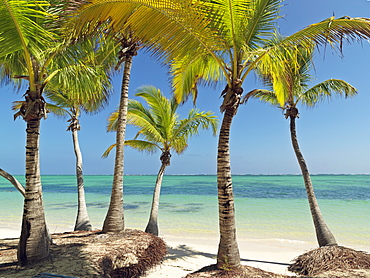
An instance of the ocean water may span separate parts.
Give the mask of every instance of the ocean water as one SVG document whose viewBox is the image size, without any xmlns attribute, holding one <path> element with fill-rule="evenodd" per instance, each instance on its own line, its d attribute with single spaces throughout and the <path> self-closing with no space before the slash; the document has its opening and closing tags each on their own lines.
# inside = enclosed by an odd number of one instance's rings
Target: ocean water
<svg viewBox="0 0 370 278">
<path fill-rule="evenodd" d="M 269 239 L 316 243 L 316 239 L 307 201 L 302 177 L 293 175 L 235 175 L 233 179 L 235 199 L 237 231 L 238 238 Z M 163 180 L 159 212 L 159 226 L 161 235 L 213 236 L 218 237 L 217 178 L 212 175 L 196 175 L 192 176 L 166 175 Z M 370 247 L 370 175 L 313 175 L 312 180 L 321 210 L 328 225 L 340 244 Z M 51 232 L 69 231 L 73 229 L 77 207 L 76 178 L 72 176 L 56 176 L 42 176 L 44 206 L 47 223 Z M 124 181 L 125 224 L 127 228 L 144 229 L 148 219 L 156 176 L 144 176 L 125 176 Z M 94 228 L 101 228 L 109 203 L 112 180 L 112 176 L 85 176 L 85 186 L 86 198 L 90 219 Z M 0 228 L 20 229 L 23 206 L 23 197 L 6 179 L 0 177 Z M 24 176 L 16 176 L 20 182 L 24 183 Z"/>
</svg>

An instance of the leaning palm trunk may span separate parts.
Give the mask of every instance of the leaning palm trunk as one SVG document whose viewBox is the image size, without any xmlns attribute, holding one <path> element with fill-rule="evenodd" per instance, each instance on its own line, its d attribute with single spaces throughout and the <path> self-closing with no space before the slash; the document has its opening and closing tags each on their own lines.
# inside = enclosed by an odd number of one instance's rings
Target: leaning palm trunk
<svg viewBox="0 0 370 278">
<path fill-rule="evenodd" d="M 18 249 L 18 260 L 23 265 L 46 258 L 49 254 L 50 239 L 48 230 L 46 225 L 44 211 L 43 207 L 42 190 L 40 174 L 39 157 L 39 145 L 40 119 L 25 119 L 27 123 L 27 127 L 26 131 L 27 135 L 26 152 L 26 188 L 24 202 L 24 208 L 21 232 Z M 30 105 L 36 106 L 37 104 L 34 103 Z"/>
<path fill-rule="evenodd" d="M 164 175 L 165 169 L 167 165 L 163 163 L 162 163 L 161 167 L 157 176 L 156 182 L 154 190 L 153 195 L 151 210 L 149 220 L 145 230 L 145 232 L 158 236 L 159 232 L 157 218 L 158 220 L 158 212 L 160 195 L 162 180 Z"/>
<path fill-rule="evenodd" d="M 317 239 L 320 247 L 325 246 L 334 245 L 338 245 L 333 235 L 326 224 L 322 215 L 315 195 L 310 176 L 307 165 L 301 152 L 298 143 L 296 132 L 295 120 L 298 115 L 298 108 L 290 108 L 287 112 L 287 114 L 290 118 L 290 128 L 292 144 L 303 176 L 308 199 L 311 213 L 313 220 Z"/>
<path fill-rule="evenodd" d="M 11 183 L 12 183 L 15 188 L 25 197 L 25 189 L 16 178 L 4 170 L 0 168 L 0 176 L 4 177 L 6 179 Z"/>
<path fill-rule="evenodd" d="M 92 226 L 90 222 L 87 210 L 85 198 L 84 183 L 83 177 L 82 162 L 82 156 L 79 144 L 78 137 L 78 130 L 73 128 L 72 134 L 74 149 L 76 157 L 76 176 L 77 180 L 78 200 L 78 210 L 74 230 L 76 231 L 80 230 L 81 231 L 92 231 Z"/>
<path fill-rule="evenodd" d="M 240 258 L 239 251 L 236 239 L 236 230 L 235 217 L 234 200 L 231 174 L 229 145 L 230 131 L 231 124 L 236 110 L 228 108 L 225 111 L 219 137 L 218 148 L 217 166 L 218 188 L 219 223 L 220 235 L 220 239 L 217 257 L 217 267 L 223 269 L 235 269 L 240 267 Z"/>
<path fill-rule="evenodd" d="M 124 146 L 126 126 L 127 117 L 128 95 L 129 83 L 133 56 L 127 55 L 125 62 L 121 91 L 120 104 L 119 109 L 118 124 L 116 134 L 116 153 L 115 160 L 114 175 L 110 203 L 103 227 L 103 232 L 120 232 L 124 230 L 124 220 L 123 197 L 123 185 L 124 163 Z"/>
</svg>

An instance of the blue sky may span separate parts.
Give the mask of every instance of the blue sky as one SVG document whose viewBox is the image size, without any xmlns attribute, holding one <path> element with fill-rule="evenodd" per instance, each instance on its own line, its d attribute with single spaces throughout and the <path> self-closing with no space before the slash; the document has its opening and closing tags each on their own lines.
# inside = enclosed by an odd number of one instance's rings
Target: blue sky
<svg viewBox="0 0 370 278">
<path fill-rule="evenodd" d="M 370 108 L 369 75 L 370 47 L 369 42 L 345 44 L 343 58 L 330 48 L 320 48 L 315 57 L 315 84 L 330 78 L 343 79 L 359 89 L 359 95 L 351 99 L 334 98 L 331 102 L 325 102 L 312 109 L 300 108 L 300 117 L 297 121 L 297 130 L 300 146 L 311 173 L 316 174 L 358 174 L 370 173 Z M 247 105 L 242 105 L 234 119 L 231 132 L 231 166 L 233 174 L 299 174 L 300 171 L 290 143 L 289 123 L 278 109 L 252 99 Z M 114 78 L 115 93 L 111 97 L 109 106 L 98 114 L 92 116 L 83 114 L 80 120 L 81 128 L 79 136 L 84 162 L 84 174 L 113 174 L 114 154 L 105 160 L 101 158 L 102 153 L 115 139 L 114 133 L 106 133 L 106 120 L 109 115 L 118 106 L 121 76 L 117 74 Z M 314 0 L 308 1 L 285 1 L 281 14 L 284 18 L 279 21 L 280 32 L 284 35 L 289 35 L 307 26 L 332 16 L 370 17 L 370 2 L 365 0 Z M 25 174 L 25 122 L 19 118 L 13 122 L 12 101 L 22 100 L 22 93 L 14 94 L 12 87 L 0 87 L 0 126 L 2 134 L 0 138 L 0 167 L 12 174 Z M 66 132 L 67 124 L 66 119 L 60 119 L 50 115 L 48 119 L 42 121 L 40 144 L 41 174 L 75 174 L 75 160 L 70 132 Z M 167 174 L 216 174 L 217 138 L 209 132 L 203 132 L 190 140 L 189 148 L 181 155 L 173 155 Z M 146 53 L 141 53 L 134 58 L 129 95 L 133 96 L 137 88 L 143 85 L 154 85 L 169 95 L 170 91 L 169 79 L 166 70 Z M 160 166 L 159 153 L 149 155 L 125 148 L 125 174 L 156 174 Z M 197 108 L 206 111 L 213 110 L 219 117 L 220 96 L 221 88 L 200 88 Z M 262 87 L 253 74 L 246 81 L 243 87 L 245 92 Z M 193 104 L 188 103 L 178 111 L 185 116 Z M 126 138 L 131 139 L 135 134 L 135 129 L 128 126 Z"/>
</svg>

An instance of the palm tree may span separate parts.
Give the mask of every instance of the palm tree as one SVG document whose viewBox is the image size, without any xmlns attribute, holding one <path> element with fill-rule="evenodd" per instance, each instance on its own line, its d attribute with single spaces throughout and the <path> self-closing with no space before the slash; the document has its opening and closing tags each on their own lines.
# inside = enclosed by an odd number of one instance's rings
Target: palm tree
<svg viewBox="0 0 370 278">
<path fill-rule="evenodd" d="M 104 22 L 94 22 L 97 24 L 85 24 L 81 25 L 73 19 L 69 23 L 78 31 L 73 35 L 78 37 L 81 34 L 88 34 L 95 33 L 98 31 L 103 31 L 104 35 L 109 38 L 109 41 L 115 41 L 119 47 L 118 56 L 118 60 L 114 70 L 119 70 L 124 63 L 120 97 L 120 101 L 118 113 L 118 122 L 116 132 L 116 148 L 113 178 L 111 196 L 109 206 L 103 225 L 102 232 L 106 233 L 110 232 L 119 233 L 125 229 L 124 220 L 123 191 L 124 161 L 124 146 L 126 127 L 128 96 L 129 84 L 133 58 L 141 47 L 139 39 L 137 38 L 128 25 L 118 31 L 112 34 L 106 31 L 112 29 L 112 26 Z M 77 1 L 76 6 L 82 9 L 83 4 L 87 4 L 83 1 Z M 78 21 L 81 15 L 77 17 L 77 21 Z M 129 15 L 130 14 L 129 10 L 127 10 Z"/>
<path fill-rule="evenodd" d="M 233 191 L 230 166 L 229 139 L 231 123 L 240 103 L 243 82 L 251 71 L 254 70 L 259 61 L 265 60 L 265 64 L 270 66 L 270 71 L 276 75 L 283 74 L 278 63 L 271 61 L 280 59 L 276 55 L 278 46 L 269 46 L 270 37 L 274 34 L 281 4 L 281 0 L 261 0 L 257 1 L 231 0 L 204 1 L 181 0 L 156 1 L 142 0 L 91 0 L 80 11 L 76 26 L 83 26 L 89 22 L 92 27 L 108 20 L 113 32 L 124 28 L 128 25 L 145 46 L 149 48 L 155 56 L 166 59 L 172 63 L 172 73 L 174 77 L 174 92 L 179 101 L 184 101 L 190 93 L 196 99 L 198 82 L 207 84 L 224 81 L 227 85 L 221 95 L 225 98 L 220 108 L 224 114 L 219 136 L 217 169 L 218 181 L 220 242 L 217 258 L 217 267 L 227 269 L 236 269 L 240 267 L 240 257 L 236 239 L 236 232 Z M 342 45 L 343 40 L 350 41 L 370 37 L 369 19 L 344 17 L 339 19 L 331 18 L 309 26 L 281 41 L 280 46 L 289 47 L 299 44 L 310 48 L 312 43 L 319 45 L 327 43 Z M 285 102 L 284 85 L 275 83 L 280 104 Z M 147 24 L 153 22 L 157 24 Z"/>
<path fill-rule="evenodd" d="M 94 112 L 102 107 L 103 102 L 107 102 L 107 91 L 102 91 L 102 93 L 97 95 L 94 99 L 87 103 L 81 102 L 82 100 L 70 99 L 68 94 L 54 92 L 48 97 L 57 105 L 55 107 L 47 103 L 47 108 L 56 113 L 69 116 L 69 125 L 66 131 L 71 131 L 74 150 L 76 158 L 76 174 L 78 198 L 78 208 L 76 220 L 74 228 L 75 231 L 81 230 L 88 231 L 92 231 L 92 226 L 90 222 L 87 210 L 84 187 L 82 155 L 78 138 L 78 131 L 80 130 L 79 117 L 81 113 L 81 110 L 90 113 Z"/>
<path fill-rule="evenodd" d="M 303 49 L 299 49 L 299 56 L 288 53 L 284 53 L 287 69 L 286 73 L 288 76 L 289 83 L 286 87 L 290 91 L 286 92 L 288 97 L 283 107 L 280 107 L 277 96 L 273 91 L 258 89 L 252 91 L 245 95 L 245 100 L 251 98 L 257 98 L 263 101 L 277 106 L 285 111 L 285 118 L 290 118 L 290 130 L 292 146 L 302 172 L 310 209 L 316 233 L 317 240 L 320 247 L 325 246 L 338 245 L 333 235 L 324 220 L 317 201 L 307 165 L 299 146 L 296 131 L 296 126 L 295 121 L 299 116 L 299 112 L 297 106 L 299 104 L 312 107 L 323 100 L 331 98 L 335 94 L 340 96 L 351 97 L 357 94 L 357 90 L 345 81 L 336 79 L 329 79 L 309 88 L 309 82 L 313 79 L 309 72 L 311 71 L 313 50 Z M 267 72 L 260 72 L 265 82 L 272 88 L 274 80 Z M 296 63 L 300 66 L 295 70 L 292 64 Z"/>
<path fill-rule="evenodd" d="M 314 44 L 319 45 L 329 41 L 334 43 L 341 40 L 344 33 L 348 33 L 352 38 L 365 36 L 369 36 L 369 21 L 362 19 L 353 19 L 362 26 L 351 25 L 349 18 L 336 19 L 332 18 L 309 26 L 294 34 L 283 39 L 277 44 L 271 44 L 275 37 L 276 27 L 276 22 L 279 17 L 281 1 L 271 0 L 252 1 L 248 2 L 242 1 L 221 0 L 209 2 L 205 11 L 212 10 L 210 25 L 211 30 L 219 30 L 218 36 L 225 48 L 221 51 L 214 51 L 210 48 L 205 48 L 201 51 L 189 51 L 187 56 L 177 57 L 172 64 L 172 71 L 174 78 L 175 94 L 179 100 L 185 100 L 191 93 L 195 99 L 197 95 L 197 84 L 202 82 L 206 84 L 223 81 L 227 83 L 221 94 L 223 101 L 220 109 L 224 114 L 219 135 L 217 163 L 218 189 L 219 221 L 220 240 L 217 257 L 217 267 L 223 269 L 238 269 L 240 265 L 240 257 L 236 237 L 235 211 L 230 163 L 229 143 L 231 124 L 241 102 L 243 90 L 242 86 L 247 76 L 261 64 L 263 64 L 267 72 L 276 77 L 274 87 L 278 102 L 285 102 L 285 71 L 280 62 L 285 58 L 280 55 L 282 49 L 294 49 L 299 46 L 310 49 Z"/>
<path fill-rule="evenodd" d="M 116 133 L 116 148 L 112 191 L 110 201 L 109 208 L 104 221 L 102 231 L 106 233 L 109 232 L 113 232 L 117 233 L 123 231 L 125 226 L 124 225 L 123 188 L 124 162 L 124 147 L 126 128 L 128 97 L 129 86 L 133 57 L 137 55 L 137 53 L 140 48 L 140 41 L 135 37 L 130 29 L 117 34 L 112 38 L 119 43 L 120 48 L 118 54 L 118 62 L 115 68 L 117 70 L 119 69 L 122 63 L 124 63 L 120 97 L 120 101 L 118 113 Z"/>
<path fill-rule="evenodd" d="M 188 139 L 193 136 L 199 133 L 199 129 L 207 129 L 211 127 L 215 135 L 218 124 L 217 118 L 210 112 L 201 112 L 197 109 L 190 110 L 187 118 L 180 120 L 179 116 L 176 112 L 178 105 L 175 99 L 169 100 L 162 94 L 160 90 L 152 86 L 145 86 L 138 89 L 136 96 L 140 96 L 146 101 L 148 108 L 138 101 L 134 100 L 129 100 L 127 123 L 140 128 L 134 140 L 126 140 L 125 144 L 140 151 L 145 151 L 151 153 L 159 149 L 161 152 L 160 158 L 161 166 L 158 173 L 154 190 L 150 216 L 145 231 L 158 236 L 158 213 L 161 185 L 166 167 L 170 165 L 171 152 L 173 151 L 179 154 L 183 153 L 188 146 Z M 112 131 L 116 129 L 118 112 L 114 112 L 109 119 L 108 131 Z M 107 156 L 111 149 L 116 145 L 112 145 L 102 156 Z"/>
<path fill-rule="evenodd" d="M 74 230 L 84 230 L 91 231 L 92 227 L 88 215 L 85 197 L 82 161 L 82 155 L 78 138 L 78 132 L 80 129 L 79 119 L 81 112 L 92 113 L 96 113 L 107 104 L 111 88 L 109 77 L 112 67 L 116 60 L 117 50 L 116 44 L 112 41 L 106 41 L 103 45 L 101 41 L 93 37 L 79 41 L 71 46 L 69 50 L 77 52 L 81 49 L 79 58 L 76 64 L 71 64 L 64 68 L 59 69 L 60 72 L 69 71 L 72 67 L 76 69 L 81 66 L 82 75 L 78 77 L 80 84 L 90 83 L 87 87 L 88 91 L 80 92 L 81 87 L 70 86 L 69 82 L 61 84 L 57 81 L 55 85 L 52 79 L 45 93 L 48 99 L 55 105 L 47 104 L 47 108 L 56 115 L 69 116 L 69 125 L 66 131 L 71 131 L 76 161 L 76 170 L 78 201 L 78 210 Z M 89 71 L 94 72 L 95 77 L 93 82 L 83 79 L 91 77 L 84 74 L 85 68 L 89 68 Z"/>
<path fill-rule="evenodd" d="M 49 234 L 46 226 L 43 206 L 39 162 L 39 145 L 40 119 L 46 117 L 45 101 L 42 96 L 42 92 L 45 85 L 44 79 L 46 55 L 50 53 L 51 48 L 56 46 L 57 36 L 53 31 L 44 27 L 53 15 L 46 11 L 49 5 L 47 1 L 2 1 L 0 5 L 0 20 L 2 28 L 0 35 L 1 46 L 0 53 L 0 62 L 3 68 L 3 78 L 15 78 L 19 80 L 26 79 L 30 85 L 25 94 L 25 101 L 19 113 L 27 123 L 26 162 L 26 186 L 22 227 L 18 252 L 18 259 L 23 264 L 42 259 L 48 256 L 50 243 Z"/>
<path fill-rule="evenodd" d="M 47 117 L 47 112 L 44 94 L 53 80 L 54 88 L 57 82 L 63 89 L 67 85 L 76 89 L 69 94 L 85 92 L 90 95 L 94 88 L 90 81 L 95 79 L 95 72 L 84 66 L 73 67 L 79 60 L 80 52 L 75 49 L 69 51 L 68 47 L 77 40 L 69 40 L 62 35 L 60 27 L 63 21 L 64 10 L 68 10 L 68 3 L 60 0 L 46 1 L 25 1 L 21 0 L 13 1 L 4 0 L 0 4 L 0 23 L 2 27 L 0 34 L 1 47 L 0 51 L 1 79 L 18 84 L 18 88 L 22 89 L 22 81 L 27 81 L 28 89 L 24 95 L 25 99 L 15 117 L 21 116 L 27 124 L 26 159 L 26 185 L 21 233 L 18 248 L 18 259 L 22 265 L 43 259 L 49 255 L 50 237 L 45 221 L 40 174 L 39 153 L 40 120 Z M 81 78 L 90 82 L 81 83 Z"/>
</svg>

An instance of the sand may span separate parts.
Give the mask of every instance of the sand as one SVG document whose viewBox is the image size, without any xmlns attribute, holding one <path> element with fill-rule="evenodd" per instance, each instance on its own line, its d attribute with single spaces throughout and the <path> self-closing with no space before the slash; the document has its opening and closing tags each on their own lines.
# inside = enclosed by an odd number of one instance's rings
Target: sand
<svg viewBox="0 0 370 278">
<path fill-rule="evenodd" d="M 216 257 L 218 245 L 218 238 L 196 237 L 189 237 L 169 235 L 163 235 L 163 238 L 169 247 L 169 253 L 162 265 L 159 266 L 147 274 L 146 278 L 167 277 L 183 277 L 187 274 L 195 271 L 205 266 L 216 263 Z M 316 247 L 314 244 L 296 241 L 280 241 L 269 239 L 260 240 L 246 239 L 239 239 L 238 242 L 242 264 L 251 266 L 276 273 L 287 275 L 295 275 L 287 270 L 288 265 L 292 259 L 301 254 Z"/>
<path fill-rule="evenodd" d="M 168 249 L 168 254 L 162 264 L 149 271 L 145 277 L 148 278 L 155 278 L 170 277 L 172 278 L 183 277 L 205 266 L 216 263 L 216 258 L 218 243 L 218 238 L 207 237 L 206 235 L 190 236 L 169 234 L 163 234 L 159 236 L 167 243 Z M 282 240 L 270 239 L 247 239 L 239 238 L 238 241 L 242 264 L 259 268 L 263 270 L 285 275 L 295 275 L 287 270 L 288 264 L 296 257 L 307 251 L 317 247 L 314 242 L 310 243 L 301 241 Z M 0 238 L 15 238 L 19 236 L 19 232 L 15 230 L 0 228 Z"/>
</svg>

